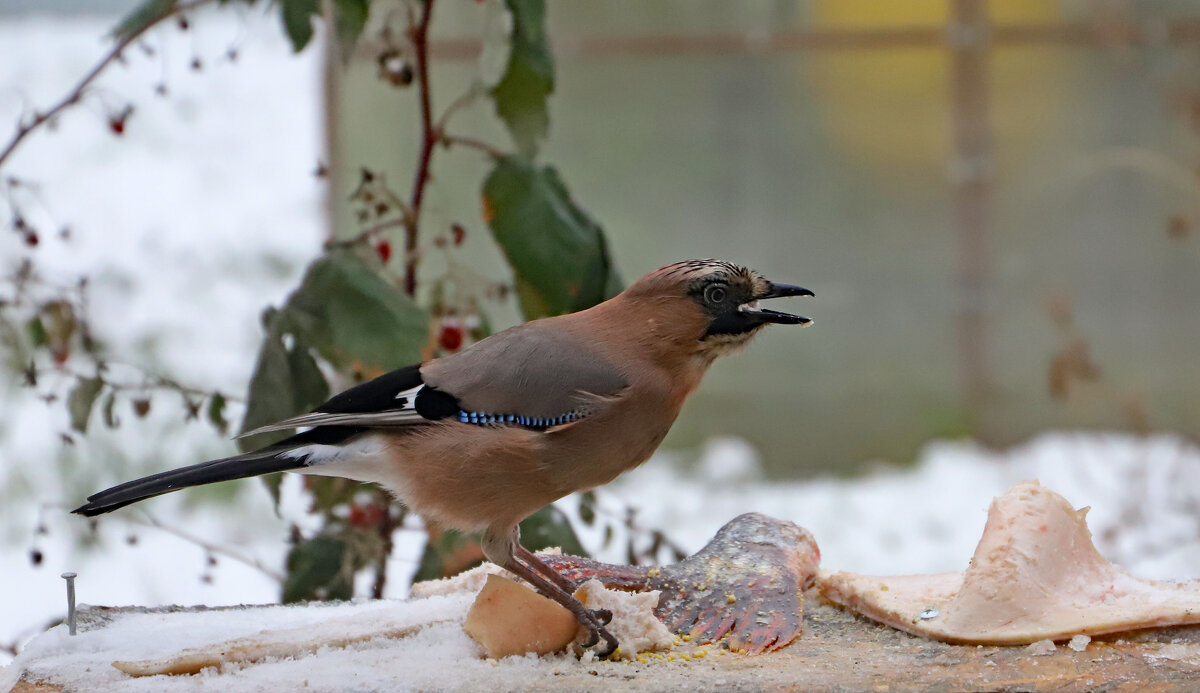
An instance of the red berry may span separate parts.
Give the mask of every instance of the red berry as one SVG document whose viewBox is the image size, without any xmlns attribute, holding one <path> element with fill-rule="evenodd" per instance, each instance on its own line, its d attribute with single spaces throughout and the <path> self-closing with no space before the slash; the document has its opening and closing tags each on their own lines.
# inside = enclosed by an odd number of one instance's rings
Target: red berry
<svg viewBox="0 0 1200 693">
<path fill-rule="evenodd" d="M 461 246 L 465 239 L 466 231 L 464 227 L 460 224 L 456 223 L 451 226 L 453 242 L 456 247 Z"/>
<path fill-rule="evenodd" d="M 39 243 L 39 237 L 37 233 L 33 231 L 27 231 L 24 237 L 25 244 L 31 247 L 36 247 Z"/>
<path fill-rule="evenodd" d="M 386 264 L 390 259 L 392 252 L 391 243 L 385 240 L 377 243 L 375 249 L 382 261 Z"/>
<path fill-rule="evenodd" d="M 124 117 L 114 117 L 110 118 L 109 125 L 111 131 L 117 135 L 123 135 L 125 128 L 125 121 Z"/>
<path fill-rule="evenodd" d="M 439 343 L 441 347 L 447 351 L 456 351 L 462 346 L 463 340 L 463 332 L 462 328 L 456 325 L 443 325 L 439 338 Z"/>
<path fill-rule="evenodd" d="M 359 529 L 367 529 L 378 526 L 382 518 L 382 511 L 380 507 L 372 502 L 364 506 L 356 504 L 351 504 L 347 520 L 350 525 Z"/>
</svg>

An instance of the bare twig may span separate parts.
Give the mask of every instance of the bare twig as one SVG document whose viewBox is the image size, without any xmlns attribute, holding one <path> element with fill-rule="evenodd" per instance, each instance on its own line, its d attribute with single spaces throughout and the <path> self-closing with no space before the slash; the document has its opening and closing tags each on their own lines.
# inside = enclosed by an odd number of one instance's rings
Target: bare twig
<svg viewBox="0 0 1200 693">
<path fill-rule="evenodd" d="M 505 152 L 487 143 L 477 139 L 465 137 L 442 134 L 439 141 L 448 146 L 455 145 L 465 146 L 479 150 L 494 158 L 498 159 L 507 156 Z"/>
<path fill-rule="evenodd" d="M 372 593 L 373 598 L 378 599 L 383 598 L 388 578 L 387 562 L 394 548 L 393 534 L 405 519 L 406 511 L 403 506 L 398 506 L 398 513 L 394 518 L 391 511 L 394 504 L 388 493 L 382 489 L 377 488 L 375 492 L 377 497 L 376 502 L 381 509 L 380 521 L 377 527 L 378 535 L 382 544 L 376 565 Z"/>
<path fill-rule="evenodd" d="M 377 235 L 389 229 L 400 227 L 408 228 L 411 222 L 407 216 L 378 223 L 363 230 L 354 236 L 349 238 L 329 241 L 325 244 L 327 249 L 332 248 L 338 248 L 354 246 L 365 242 L 373 238 Z"/>
<path fill-rule="evenodd" d="M 453 101 L 438 120 L 436 128 L 439 133 L 445 133 L 450 119 L 457 111 L 470 105 L 478 98 L 482 90 L 481 85 L 476 81 L 469 89 Z"/>
<path fill-rule="evenodd" d="M 177 4 L 168 12 L 121 39 L 62 99 L 48 110 L 43 112 L 35 112 L 32 120 L 28 122 L 18 122 L 16 133 L 0 153 L 0 167 L 26 137 L 66 109 L 79 103 L 88 87 L 108 66 L 119 58 L 124 49 L 137 40 L 149 29 L 167 19 L 214 2 L 216 0 L 193 0 Z"/>
<path fill-rule="evenodd" d="M 164 531 L 199 547 L 212 554 L 224 556 L 253 568 L 281 584 L 285 581 L 285 576 L 273 568 L 264 564 L 257 559 L 240 553 L 234 550 L 208 542 L 183 530 L 163 523 L 147 513 L 143 513 L 144 519 L 136 516 L 126 516 L 127 520 L 133 523 L 151 527 Z"/>
<path fill-rule="evenodd" d="M 138 367 L 127 364 L 114 364 L 110 362 L 104 362 L 96 375 L 109 387 L 118 391 L 143 391 L 155 389 L 166 390 L 205 399 L 219 395 L 229 402 L 241 402 L 242 398 L 235 395 L 222 393 L 211 389 L 204 389 L 188 385 L 169 377 L 146 372 Z M 106 376 L 104 370 L 113 365 L 132 369 L 140 373 L 144 380 L 139 383 L 126 382 L 113 380 Z M 38 377 L 60 375 L 81 379 L 93 377 L 79 371 L 59 366 L 52 368 L 36 369 L 35 373 Z"/>
<path fill-rule="evenodd" d="M 422 144 L 409 207 L 412 217 L 405 226 L 405 261 L 404 290 L 410 295 L 415 295 L 418 235 L 418 228 L 423 200 L 428 181 L 432 154 L 439 137 L 432 120 L 431 97 L 428 63 L 428 31 L 432 16 L 434 0 L 427 0 L 423 4 L 419 21 L 411 29 L 411 38 L 415 54 L 420 100 L 421 116 Z"/>
</svg>

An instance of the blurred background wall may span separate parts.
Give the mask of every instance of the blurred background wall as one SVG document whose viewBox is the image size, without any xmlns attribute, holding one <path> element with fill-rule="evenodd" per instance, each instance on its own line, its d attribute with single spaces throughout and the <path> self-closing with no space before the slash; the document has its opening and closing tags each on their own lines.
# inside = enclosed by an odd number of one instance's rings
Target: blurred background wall
<svg viewBox="0 0 1200 693">
<path fill-rule="evenodd" d="M 798 309 L 817 321 L 808 331 L 774 329 L 742 356 L 719 363 L 672 433 L 667 445 L 688 447 L 713 434 L 740 434 L 759 447 L 773 477 L 854 471 L 874 459 L 911 460 L 920 444 L 934 437 L 971 435 L 991 444 L 1011 444 L 1047 427 L 1196 431 L 1200 415 L 1200 238 L 1195 231 L 1200 117 L 1200 6 L 1193 2 L 990 0 L 784 0 L 579 3 L 551 0 L 547 5 L 559 74 L 544 158 L 560 168 L 578 202 L 605 226 L 626 281 L 675 259 L 710 256 L 732 259 L 816 290 L 817 298 Z M 361 228 L 349 199 L 363 166 L 403 182 L 416 155 L 415 90 L 380 88 L 379 43 L 370 29 L 347 67 L 329 58 L 326 112 L 331 179 L 329 234 L 344 237 Z M 437 162 L 427 220 L 467 227 L 463 261 L 502 281 L 504 266 L 479 217 L 479 152 L 457 149 Z M 435 112 L 466 91 L 478 68 L 485 11 L 477 2 L 440 3 L 434 46 Z M 123 11 L 137 4 L 126 0 L 9 0 L 0 11 L 15 16 L 34 7 L 68 14 Z M 461 110 L 454 122 L 506 150 L 508 138 L 482 101 Z M 491 323 L 501 328 L 519 319 L 512 302 L 487 307 Z M 388 11 L 372 10 L 376 30 L 388 19 Z M 448 271 L 432 258 L 424 272 Z"/>
<path fill-rule="evenodd" d="M 851 471 L 871 459 L 909 460 L 923 440 L 969 434 L 992 444 L 1011 444 L 1047 427 L 1196 431 L 1200 415 L 1200 239 L 1193 230 L 1197 201 L 1197 90 L 1200 7 L 1190 2 L 1048 2 L 1040 0 L 658 2 L 548 3 L 559 74 L 546 157 L 563 171 L 577 200 L 604 224 L 626 280 L 678 258 L 710 256 L 734 259 L 818 293 L 801 311 L 817 320 L 808 331 L 773 330 L 744 355 L 718 363 L 667 442 L 682 447 L 719 433 L 742 434 L 761 449 L 770 474 L 784 478 L 820 470 Z M 394 162 L 414 160 L 412 91 L 378 89 L 377 47 L 365 44 L 348 72 L 330 69 L 333 224 L 340 235 L 359 229 L 345 202 L 362 165 L 403 177 Z M 435 101 L 444 107 L 467 86 L 479 59 L 479 10 L 467 2 L 439 7 Z M 435 173 L 444 185 L 430 212 L 469 228 L 468 255 L 501 273 L 501 263 L 478 218 L 477 152 L 455 154 Z M 461 113 L 473 133 L 494 123 L 480 104 Z M 513 322 L 516 312 L 499 311 L 496 324 Z M 490 141 L 509 146 L 498 125 Z"/>
</svg>

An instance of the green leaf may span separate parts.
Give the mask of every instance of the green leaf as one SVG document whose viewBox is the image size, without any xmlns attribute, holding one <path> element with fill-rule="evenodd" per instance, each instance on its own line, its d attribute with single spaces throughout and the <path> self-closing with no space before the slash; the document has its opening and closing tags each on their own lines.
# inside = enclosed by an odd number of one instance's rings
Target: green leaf
<svg viewBox="0 0 1200 693">
<path fill-rule="evenodd" d="M 174 11 L 178 0 L 146 0 L 125 16 L 111 32 L 111 36 L 118 41 L 125 41 L 145 30 L 148 27 L 170 15 Z"/>
<path fill-rule="evenodd" d="M 520 523 L 522 545 L 534 552 L 553 547 L 560 547 L 564 554 L 587 557 L 587 553 L 584 549 L 565 514 L 552 505 L 538 511 Z"/>
<path fill-rule="evenodd" d="M 371 375 L 420 362 L 422 349 L 428 340 L 429 315 L 400 289 L 383 280 L 373 269 L 348 251 L 336 251 L 319 259 L 310 266 L 299 289 L 290 297 L 285 310 L 306 342 L 314 347 L 322 357 L 341 370 L 356 370 Z"/>
<path fill-rule="evenodd" d="M 432 536 L 427 544 L 418 568 L 412 579 L 413 582 L 448 577 L 474 567 L 482 562 L 481 533 L 471 533 L 465 534 L 453 531 L 448 531 Z M 547 506 L 532 515 L 520 524 L 522 545 L 533 552 L 552 547 L 560 547 L 567 555 L 588 556 L 565 515 L 553 506 Z"/>
<path fill-rule="evenodd" d="M 334 0 L 333 8 L 334 28 L 343 62 L 349 62 L 357 42 L 363 31 L 367 21 L 369 12 L 369 0 Z"/>
<path fill-rule="evenodd" d="M 531 158 L 536 154 L 538 144 L 546 135 L 549 125 L 547 98 L 554 91 L 555 68 L 545 27 L 545 0 L 504 0 L 512 18 L 511 43 L 507 67 L 500 81 L 491 91 L 498 115 L 502 118 L 521 152 Z"/>
<path fill-rule="evenodd" d="M 554 167 L 539 167 L 527 159 L 514 155 L 500 159 L 484 183 L 483 193 L 486 220 L 515 273 L 516 287 L 526 319 L 577 311 L 601 302 L 620 291 L 621 280 L 611 261 L 602 228 L 574 203 Z"/>
<path fill-rule="evenodd" d="M 456 531 L 445 531 L 436 536 L 431 536 L 427 543 L 417 570 L 412 579 L 413 582 L 449 577 L 474 567 L 483 562 L 482 550 L 480 546 L 481 533 L 464 534 Z"/>
<path fill-rule="evenodd" d="M 596 517 L 596 496 L 594 490 L 588 490 L 579 495 L 579 513 L 581 521 L 590 526 L 594 524 Z"/>
<path fill-rule="evenodd" d="M 215 392 L 210 398 L 207 410 L 207 417 L 210 423 L 219 431 L 223 434 L 227 432 L 228 424 L 224 417 L 223 413 L 227 402 L 225 397 L 220 392 Z"/>
<path fill-rule="evenodd" d="M 81 433 L 86 433 L 92 407 L 103 388 L 103 380 L 99 378 L 79 378 L 69 394 L 67 405 L 72 428 Z"/>
<path fill-rule="evenodd" d="M 310 347 L 293 329 L 283 311 L 270 311 L 265 319 L 268 329 L 268 333 L 260 349 L 250 385 L 247 406 L 241 429 L 246 431 L 308 411 L 325 401 L 329 394 L 328 384 L 309 351 Z M 240 439 L 239 446 L 243 451 L 260 448 L 288 436 L 287 432 L 272 432 Z"/>
<path fill-rule="evenodd" d="M 328 535 L 319 535 L 310 540 L 302 540 L 290 550 L 286 562 L 287 575 L 282 592 L 282 603 L 290 603 L 313 599 L 350 599 L 353 595 L 353 567 L 347 565 L 348 543 L 340 537 Z"/>
<path fill-rule="evenodd" d="M 428 340 L 429 316 L 402 291 L 386 282 L 369 266 L 348 251 L 335 251 L 316 260 L 308 269 L 301 284 L 282 309 L 269 311 L 263 320 L 268 333 L 261 346 L 249 393 L 241 430 L 246 431 L 312 410 L 328 398 L 330 389 L 314 358 L 314 351 L 340 371 L 354 371 L 370 376 L 421 361 L 421 350 Z M 288 432 L 273 432 L 239 440 L 242 451 L 256 449 L 288 437 Z M 266 478 L 267 486 L 276 497 L 279 479 L 275 474 Z"/>
<path fill-rule="evenodd" d="M 280 0 L 281 16 L 286 32 L 292 44 L 294 52 L 299 52 L 303 50 L 313 37 L 314 31 L 312 23 L 313 17 L 320 17 L 320 0 Z"/>
<path fill-rule="evenodd" d="M 49 344 L 49 335 L 43 322 L 40 316 L 35 316 L 28 321 L 26 326 L 26 330 L 33 347 L 38 348 L 45 346 Z"/>
</svg>

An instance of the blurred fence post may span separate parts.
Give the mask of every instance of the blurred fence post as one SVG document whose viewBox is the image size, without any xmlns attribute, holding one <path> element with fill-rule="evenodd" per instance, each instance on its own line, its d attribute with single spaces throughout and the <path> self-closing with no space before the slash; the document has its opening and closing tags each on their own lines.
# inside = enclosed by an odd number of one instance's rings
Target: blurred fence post
<svg viewBox="0 0 1200 693">
<path fill-rule="evenodd" d="M 992 135 L 989 108 L 989 78 L 990 28 L 986 0 L 953 0 L 946 36 L 951 58 L 950 84 L 953 148 L 948 172 L 953 191 L 954 225 L 957 233 L 959 302 L 958 329 L 959 369 L 965 404 L 976 435 L 986 440 L 985 407 L 988 389 L 986 322 L 987 289 L 989 274 L 988 236 L 990 231 L 989 204 L 992 161 Z"/>
</svg>

